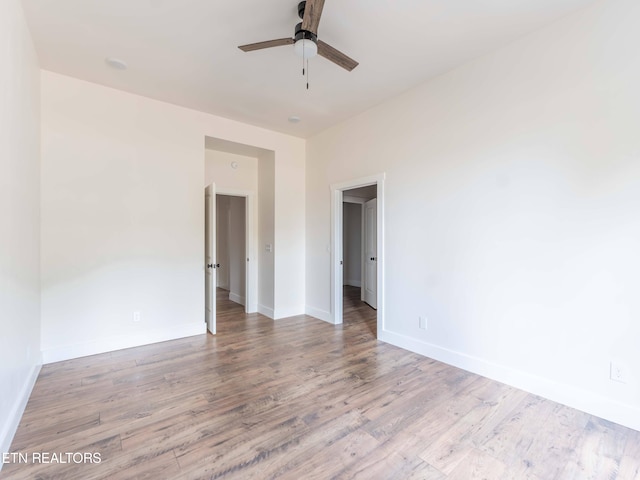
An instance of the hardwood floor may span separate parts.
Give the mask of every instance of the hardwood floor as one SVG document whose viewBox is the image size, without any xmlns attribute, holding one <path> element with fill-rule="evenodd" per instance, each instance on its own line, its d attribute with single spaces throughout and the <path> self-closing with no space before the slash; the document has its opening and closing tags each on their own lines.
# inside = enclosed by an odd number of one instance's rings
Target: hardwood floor
<svg viewBox="0 0 640 480">
<path fill-rule="evenodd" d="M 361 302 L 354 289 L 346 290 L 344 325 L 338 327 L 304 316 L 274 322 L 258 314 L 245 315 L 235 303 L 223 300 L 218 303 L 218 336 L 199 336 L 48 365 L 42 370 L 13 443 L 11 452 L 28 454 L 29 464 L 5 464 L 0 477 L 22 479 L 202 479 L 392 479 L 453 480 L 494 479 L 532 480 L 575 479 L 640 479 L 640 433 L 375 340 L 375 311 Z M 99 464 L 33 463 L 32 453 L 97 452 L 102 457 Z"/>
</svg>

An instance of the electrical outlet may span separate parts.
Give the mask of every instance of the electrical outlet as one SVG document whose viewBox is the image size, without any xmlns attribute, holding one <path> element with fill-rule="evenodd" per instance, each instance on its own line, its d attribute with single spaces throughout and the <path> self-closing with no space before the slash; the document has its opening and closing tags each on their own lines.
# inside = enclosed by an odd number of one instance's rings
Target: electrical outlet
<svg viewBox="0 0 640 480">
<path fill-rule="evenodd" d="M 141 320 L 141 312 L 137 311 L 135 312 L 133 312 L 133 321 L 136 322 L 140 322 Z"/>
<path fill-rule="evenodd" d="M 427 317 L 425 316 L 420 316 L 419 319 L 419 328 L 422 329 L 426 330 L 428 326 L 427 319 Z"/>
<path fill-rule="evenodd" d="M 625 366 L 620 363 L 611 360 L 610 369 L 610 380 L 622 383 L 627 383 L 627 372 Z"/>
</svg>

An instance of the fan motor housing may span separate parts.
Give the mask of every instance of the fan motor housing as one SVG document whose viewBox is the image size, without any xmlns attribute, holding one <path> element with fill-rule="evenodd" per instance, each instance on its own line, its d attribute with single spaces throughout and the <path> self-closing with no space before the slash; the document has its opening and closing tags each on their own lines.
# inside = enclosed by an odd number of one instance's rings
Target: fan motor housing
<svg viewBox="0 0 640 480">
<path fill-rule="evenodd" d="M 306 3 L 306 1 L 301 1 L 298 5 L 298 14 L 300 19 L 302 19 L 304 18 L 304 14 Z"/>
<path fill-rule="evenodd" d="M 303 39 L 310 40 L 317 44 L 317 35 L 312 32 L 302 29 L 302 21 L 296 25 L 295 30 L 294 39 L 296 42 Z M 304 1 L 300 3 L 305 3 Z"/>
</svg>

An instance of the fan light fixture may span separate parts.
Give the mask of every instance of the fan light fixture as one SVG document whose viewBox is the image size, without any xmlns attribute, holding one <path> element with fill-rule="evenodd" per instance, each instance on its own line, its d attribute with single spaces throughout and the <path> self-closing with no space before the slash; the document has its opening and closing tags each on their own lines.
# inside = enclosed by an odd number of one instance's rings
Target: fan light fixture
<svg viewBox="0 0 640 480">
<path fill-rule="evenodd" d="M 299 56 L 308 59 L 315 57 L 318 53 L 318 48 L 316 43 L 312 39 L 301 38 L 295 42 L 294 47 L 295 53 Z"/>
</svg>

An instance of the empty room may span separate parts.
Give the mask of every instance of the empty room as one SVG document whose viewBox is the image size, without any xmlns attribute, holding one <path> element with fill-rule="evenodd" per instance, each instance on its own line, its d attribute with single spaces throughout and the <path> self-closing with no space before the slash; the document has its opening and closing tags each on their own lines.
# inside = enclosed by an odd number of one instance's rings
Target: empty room
<svg viewBox="0 0 640 480">
<path fill-rule="evenodd" d="M 271 0 L 3 0 L 0 4 L 0 450 L 0 479 L 215 479 L 640 480 L 640 108 L 640 3 L 635 0 L 403 0 L 399 1 Z"/>
</svg>

